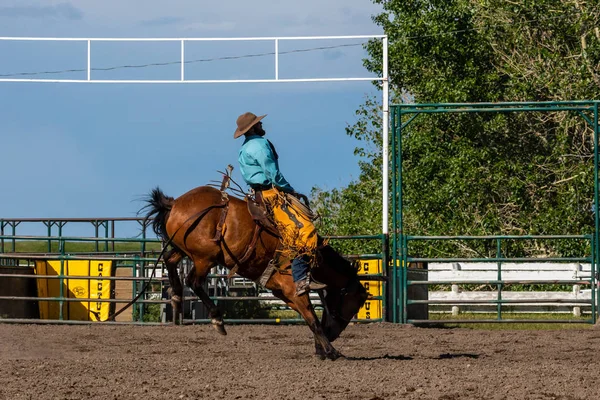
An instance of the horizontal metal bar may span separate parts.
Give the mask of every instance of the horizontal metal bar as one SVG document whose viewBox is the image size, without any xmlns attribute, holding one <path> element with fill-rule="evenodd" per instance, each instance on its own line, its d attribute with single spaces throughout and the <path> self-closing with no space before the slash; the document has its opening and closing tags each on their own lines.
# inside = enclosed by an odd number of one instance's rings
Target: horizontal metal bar
<svg viewBox="0 0 600 400">
<path fill-rule="evenodd" d="M 209 296 L 213 300 L 224 301 L 228 301 L 233 300 L 231 301 L 240 300 L 245 301 L 249 300 L 268 301 L 284 301 L 279 298 L 274 296 Z M 183 299 L 186 301 L 202 301 L 198 297 L 192 296 L 188 296 Z M 369 300 L 382 300 L 385 298 L 382 296 L 374 296 Z M 320 299 L 316 295 L 311 300 L 315 301 Z"/>
<path fill-rule="evenodd" d="M 156 262 L 156 258 L 141 257 L 129 254 L 120 257 L 116 255 L 112 255 L 104 256 L 103 253 L 99 253 L 91 255 L 71 255 L 68 253 L 64 255 L 60 255 L 60 253 L 0 253 L 0 258 L 9 259 L 36 259 L 59 260 L 83 260 L 106 261 L 117 261 Z M 149 251 L 148 254 L 159 253 L 156 251 Z"/>
<path fill-rule="evenodd" d="M 83 237 L 61 236 L 56 236 L 14 235 L 0 235 L 0 239 L 18 240 L 27 241 L 33 240 L 46 241 L 50 240 L 57 241 L 71 241 L 78 242 L 82 241 L 99 242 L 123 242 L 127 243 L 131 242 L 136 243 L 141 242 L 159 243 L 162 241 L 157 238 L 129 238 L 97 237 Z M 382 240 L 382 235 L 341 235 L 339 236 L 324 236 L 325 239 L 345 240 L 372 239 Z M 39 220 L 33 220 L 29 222 L 45 222 L 49 220 L 41 219 Z M 22 220 L 18 219 L 12 220 L 12 222 L 21 222 Z M 74 221 L 66 220 L 62 222 L 76 222 Z M 6 219 L 0 219 L 0 221 L 10 221 Z M 83 221 L 90 222 L 87 219 Z"/>
<path fill-rule="evenodd" d="M 76 280 L 100 280 L 123 281 L 168 281 L 168 277 L 140 277 L 132 276 L 128 277 L 122 276 L 90 276 L 68 275 L 48 275 L 26 274 L 0 274 L 0 278 L 18 278 L 41 279 L 53 279 Z M 364 275 L 358 275 L 360 281 L 379 281 L 384 274 L 366 274 Z M 206 278 L 209 279 L 217 278 L 230 279 L 228 274 L 208 274 Z M 236 274 L 235 274 L 234 277 L 248 279 Z M 151 268 L 146 268 L 145 271 L 151 271 Z M 158 270 L 163 271 L 160 267 Z M 25 267 L 17 267 L 21 269 Z"/>
<path fill-rule="evenodd" d="M 306 323 L 305 319 L 299 318 L 274 318 L 272 319 L 225 319 L 224 322 L 226 324 L 265 324 L 297 324 Z M 206 324 L 211 323 L 211 319 L 199 319 L 195 320 L 187 319 L 183 319 L 183 325 Z"/>
<path fill-rule="evenodd" d="M 46 222 L 50 223 L 61 222 L 101 222 L 124 221 L 134 221 L 143 222 L 145 218 L 133 217 L 112 217 L 90 218 L 1 218 L 0 216 L 0 221 L 9 222 Z"/>
<path fill-rule="evenodd" d="M 111 242 L 136 243 L 160 243 L 161 241 L 156 238 L 123 238 L 101 237 L 81 237 L 59 236 L 33 236 L 25 235 L 21 236 L 15 235 L 1 235 L 0 239 L 23 241 L 49 241 L 47 240 L 58 241 L 83 242 Z"/>
<path fill-rule="evenodd" d="M 61 297 L 42 297 L 0 296 L 0 300 L 13 301 L 36 301 L 59 302 L 84 302 L 107 303 L 128 303 L 131 299 L 113 299 L 83 298 Z M 247 301 L 251 300 L 262 301 L 280 301 L 284 304 L 282 300 L 274 296 L 210 296 L 211 300 L 226 301 Z M 140 300 L 138 299 L 134 304 L 170 304 L 170 299 L 152 299 Z M 201 302 L 200 298 L 193 296 L 185 296 L 183 301 Z M 383 300 L 384 296 L 373 296 L 371 300 Z M 315 296 L 312 300 L 315 301 L 320 300 Z M 159 293 L 157 292 L 148 292 L 151 293 Z"/>
<path fill-rule="evenodd" d="M 408 104 L 404 103 L 400 104 L 393 104 L 392 107 L 397 107 L 401 109 L 410 108 L 433 107 L 490 107 L 513 106 L 542 106 L 565 105 L 592 105 L 599 101 L 589 100 L 578 100 L 576 101 L 551 101 L 529 102 L 492 102 L 470 103 L 436 103 Z"/>
<path fill-rule="evenodd" d="M 0 323 L 19 324 L 45 324 L 49 325 L 53 324 L 68 325 L 88 325 L 92 324 L 113 325 L 137 325 L 160 326 L 164 326 L 173 325 L 170 323 L 148 322 L 130 321 L 86 321 L 76 320 L 32 319 L 1 318 L 0 319 Z"/>
<path fill-rule="evenodd" d="M 514 299 L 507 300 L 506 298 L 502 300 L 407 300 L 407 304 L 474 304 L 472 305 L 481 304 L 523 304 L 527 303 L 534 304 L 546 304 L 557 303 L 580 304 L 592 306 L 592 300 L 576 299 L 524 299 L 520 300 Z"/>
<path fill-rule="evenodd" d="M 246 324 L 278 324 L 293 323 L 304 324 L 307 322 L 301 318 L 274 318 L 272 319 L 224 319 L 224 323 L 237 324 L 235 323 Z M 204 324 L 211 323 L 211 319 L 200 319 L 194 320 L 188 319 L 184 319 L 183 322 L 185 324 Z M 381 318 L 377 319 L 352 319 L 349 321 L 353 323 L 360 322 L 366 323 L 375 322 L 381 322 L 384 320 Z"/>
<path fill-rule="evenodd" d="M 105 303 L 127 303 L 131 301 L 131 299 L 109 299 L 87 298 L 46 297 L 30 297 L 8 296 L 0 296 L 0 300 L 17 301 L 38 301 L 57 302 L 61 301 L 66 302 L 82 302 Z M 170 302 L 170 300 L 148 299 L 150 300 L 137 300 L 136 303 L 154 304 L 165 303 L 165 304 Z"/>
<path fill-rule="evenodd" d="M 284 301 L 274 296 L 265 296 L 261 297 L 257 296 L 209 296 L 213 300 L 223 301 L 230 300 L 237 300 L 244 301 L 253 300 L 276 301 Z M 194 296 L 183 297 L 185 301 L 202 301 L 198 297 Z"/>
<path fill-rule="evenodd" d="M 417 240 L 463 240 L 506 239 L 524 240 L 547 239 L 584 239 L 591 240 L 594 236 L 587 234 L 585 235 L 487 235 L 475 236 L 467 235 L 445 236 L 423 236 L 419 235 L 409 236 L 411 235 L 406 236 L 406 241 Z"/>
<path fill-rule="evenodd" d="M 384 276 L 382 272 L 381 274 L 367 274 L 363 275 L 359 274 L 357 275 L 359 280 L 362 281 L 380 281 L 381 277 L 385 277 L 385 274 Z"/>
<path fill-rule="evenodd" d="M 100 276 L 88 276 L 66 275 L 45 275 L 23 274 L 0 274 L 0 278 L 19 278 L 42 279 L 53 279 L 76 280 L 99 280 L 122 281 L 168 281 L 168 277 L 157 277 L 153 278 L 149 277 L 136 277 Z"/>
<path fill-rule="evenodd" d="M 383 236 L 384 235 L 362 235 L 350 236 L 344 235 L 342 236 L 323 236 L 323 238 L 328 239 L 339 239 L 343 240 L 348 239 L 373 239 L 382 240 Z"/>
<path fill-rule="evenodd" d="M 89 38 L 41 37 L 0 37 L 1 41 L 90 41 L 95 42 L 99 41 L 104 42 L 162 42 L 198 41 L 262 41 L 285 40 L 331 40 L 354 39 L 362 39 L 383 38 L 387 35 L 376 34 L 371 35 L 353 35 L 331 36 L 306 36 L 260 37 L 222 37 L 218 38 L 198 37 L 191 37 L 187 38 L 183 37 L 175 38 L 105 38 L 101 37 L 97 38 Z"/>
<path fill-rule="evenodd" d="M 519 284 L 529 285 L 538 284 L 557 284 L 580 285 L 589 285 L 591 281 L 581 280 L 534 280 L 536 281 L 528 280 L 462 280 L 426 281 L 420 280 L 418 281 L 408 280 L 406 285 L 446 285 L 483 284 L 497 285 L 500 284 L 506 285 Z"/>
<path fill-rule="evenodd" d="M 403 111 L 402 114 L 430 114 L 453 113 L 489 113 L 512 112 L 533 112 L 564 111 L 589 111 L 593 110 L 593 106 L 571 106 L 567 105 L 560 107 L 532 107 L 516 108 L 512 107 L 502 108 L 459 108 L 437 109 L 429 109 L 419 110 Z"/>
<path fill-rule="evenodd" d="M 114 257 L 121 256 L 119 259 L 127 260 L 128 259 L 122 256 L 128 256 L 132 258 L 138 257 L 143 252 L 140 250 L 112 251 L 71 251 L 69 250 L 64 253 L 70 256 L 76 256 L 80 257 L 85 256 L 94 256 L 98 257 L 106 255 Z M 55 256 L 59 256 L 60 252 L 18 252 L 10 251 L 8 252 L 0 253 L 6 257 L 17 258 L 25 258 L 29 256 L 41 256 L 46 255 Z M 155 254 L 159 254 L 161 250 L 159 249 L 152 249 L 148 250 L 145 250 L 144 253 L 150 255 Z M 11 247 L 10 243 L 6 243 L 6 247 Z M 71 246 L 73 243 L 69 243 Z M 135 259 L 139 261 L 139 258 Z"/>
<path fill-rule="evenodd" d="M 349 255 L 345 255 L 343 256 L 349 259 L 381 259 L 383 258 L 382 254 L 378 253 L 376 254 L 369 254 Z"/>
<path fill-rule="evenodd" d="M 183 80 L 179 79 L 169 80 L 103 80 L 92 79 L 90 80 L 84 79 L 23 79 L 1 78 L 0 82 L 39 83 L 66 83 L 109 84 L 203 84 L 244 83 L 280 83 L 323 82 L 366 81 L 364 82 L 383 81 L 385 78 L 375 77 L 349 77 L 347 78 L 303 78 L 281 79 L 255 79 L 233 80 Z"/>
<path fill-rule="evenodd" d="M 592 262 L 592 257 L 563 257 L 565 258 L 557 257 L 538 258 L 524 257 L 500 257 L 478 258 L 428 258 L 408 257 L 408 262 L 486 262 L 506 262 L 517 263 L 540 262 L 549 262 L 553 261 L 558 262 Z"/>
<path fill-rule="evenodd" d="M 452 324 L 475 323 L 564 323 L 568 324 L 575 323 L 593 323 L 593 320 L 590 319 L 586 320 L 575 320 L 567 319 L 563 320 L 533 319 L 503 319 L 499 320 L 495 319 L 483 319 L 463 320 L 457 319 L 459 320 L 408 320 L 407 323 L 412 324 Z"/>
</svg>

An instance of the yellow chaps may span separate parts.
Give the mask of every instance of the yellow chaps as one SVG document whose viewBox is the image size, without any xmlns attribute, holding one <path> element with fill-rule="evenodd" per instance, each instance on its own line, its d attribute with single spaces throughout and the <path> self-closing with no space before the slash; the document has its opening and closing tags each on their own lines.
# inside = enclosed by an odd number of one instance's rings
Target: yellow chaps
<svg viewBox="0 0 600 400">
<path fill-rule="evenodd" d="M 292 258 L 302 255 L 307 255 L 312 258 L 314 256 L 317 245 L 317 233 L 312 221 L 314 217 L 309 209 L 292 195 L 281 191 L 276 188 L 262 191 L 263 199 L 272 215 L 282 237 L 282 241 L 284 246 L 283 255 Z"/>
</svg>

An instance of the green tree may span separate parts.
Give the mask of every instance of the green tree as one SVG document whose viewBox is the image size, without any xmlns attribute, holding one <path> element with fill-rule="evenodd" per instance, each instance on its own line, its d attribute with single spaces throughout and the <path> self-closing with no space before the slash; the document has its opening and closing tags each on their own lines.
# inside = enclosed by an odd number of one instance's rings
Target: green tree
<svg viewBox="0 0 600 400">
<path fill-rule="evenodd" d="M 593 132 L 577 114 L 555 113 L 483 114 L 453 114 L 418 117 L 403 138 L 405 222 L 405 232 L 412 234 L 438 235 L 461 234 L 577 234 L 593 232 Z M 415 103 L 529 101 L 598 99 L 600 92 L 600 7 L 597 2 L 546 0 L 517 2 L 473 0 L 375 0 L 385 10 L 373 18 L 389 37 L 389 54 L 393 101 L 407 101 L 408 95 Z M 340 234 L 377 233 L 381 231 L 381 166 L 380 103 L 369 98 L 358 111 L 359 122 L 347 128 L 347 132 L 365 144 L 355 152 L 361 158 L 359 178 L 347 187 L 329 192 L 315 189 L 312 194 L 321 217 L 319 228 L 322 232 Z M 512 254 L 581 254 L 585 246 L 580 242 L 538 241 L 511 245 Z M 414 252 L 424 255 L 489 255 L 495 252 L 495 244 L 466 242 L 414 248 Z M 381 74 L 381 43 L 372 40 L 367 46 L 369 57 L 365 62 L 367 70 Z"/>
</svg>

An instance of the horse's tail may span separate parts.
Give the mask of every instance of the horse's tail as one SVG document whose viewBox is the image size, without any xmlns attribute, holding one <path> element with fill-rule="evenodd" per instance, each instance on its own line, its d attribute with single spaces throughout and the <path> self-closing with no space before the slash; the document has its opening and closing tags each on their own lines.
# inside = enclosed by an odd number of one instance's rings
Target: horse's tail
<svg viewBox="0 0 600 400">
<path fill-rule="evenodd" d="M 148 199 L 146 200 L 147 204 L 143 209 L 149 209 L 145 217 L 145 222 L 152 217 L 152 227 L 157 236 L 164 241 L 169 241 L 169 236 L 166 230 L 166 223 L 174 201 L 174 198 L 167 196 L 157 187 L 151 191 Z"/>
</svg>

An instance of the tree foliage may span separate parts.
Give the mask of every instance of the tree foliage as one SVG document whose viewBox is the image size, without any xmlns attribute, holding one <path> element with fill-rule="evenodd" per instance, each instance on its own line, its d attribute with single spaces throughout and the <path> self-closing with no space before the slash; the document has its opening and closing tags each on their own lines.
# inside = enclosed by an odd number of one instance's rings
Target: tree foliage
<svg viewBox="0 0 600 400">
<path fill-rule="evenodd" d="M 561 112 L 529 113 L 420 115 L 403 135 L 404 225 L 405 233 L 424 235 L 547 234 L 581 234 L 593 232 L 593 131 L 578 113 Z M 389 65 L 393 102 L 412 101 L 416 103 L 586 100 L 598 99 L 600 90 L 600 4 L 596 1 L 572 0 L 532 0 L 517 2 L 490 0 L 375 0 L 385 11 L 373 17 L 389 37 Z M 319 227 L 322 233 L 360 234 L 381 232 L 381 106 L 375 99 L 368 99 L 357 112 L 358 122 L 345 130 L 365 144 L 355 152 L 360 158 L 361 176 L 347 187 L 327 192 L 315 189 L 313 193 L 317 210 L 322 216 Z M 539 254 L 582 255 L 586 245 L 576 241 L 534 241 L 510 243 L 512 255 Z M 480 243 L 455 242 L 413 249 L 419 254 L 437 256 L 450 253 L 469 256 L 495 254 L 496 243 L 484 241 Z M 373 40 L 367 46 L 368 56 L 364 67 L 381 75 L 381 42 Z"/>
</svg>

